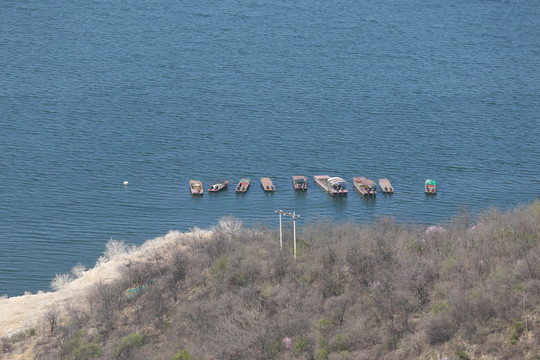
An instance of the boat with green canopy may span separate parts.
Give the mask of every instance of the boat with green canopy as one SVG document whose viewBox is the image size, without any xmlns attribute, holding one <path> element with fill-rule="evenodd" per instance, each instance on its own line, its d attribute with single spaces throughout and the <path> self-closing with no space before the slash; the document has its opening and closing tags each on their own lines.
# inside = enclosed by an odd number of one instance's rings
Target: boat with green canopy
<svg viewBox="0 0 540 360">
<path fill-rule="evenodd" d="M 437 185 L 435 180 L 430 179 L 426 179 L 425 184 L 425 194 L 428 195 L 433 195 L 437 193 Z"/>
</svg>

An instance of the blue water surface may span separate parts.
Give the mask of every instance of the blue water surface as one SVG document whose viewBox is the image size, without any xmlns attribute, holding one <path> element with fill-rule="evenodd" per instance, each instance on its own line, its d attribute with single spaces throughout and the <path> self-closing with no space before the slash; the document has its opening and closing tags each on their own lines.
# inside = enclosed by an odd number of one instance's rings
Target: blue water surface
<svg viewBox="0 0 540 360">
<path fill-rule="evenodd" d="M 493 206 L 505 210 L 531 202 L 540 195 L 540 2 L 531 0 L 391 1 L 277 1 L 105 0 L 4 0 L 0 18 L 0 294 L 19 295 L 26 291 L 47 290 L 56 273 L 66 273 L 79 262 L 91 268 L 111 238 L 137 244 L 175 229 L 208 228 L 230 214 L 246 223 L 277 227 L 276 208 L 300 213 L 300 226 L 323 219 L 364 223 L 381 216 L 425 224 L 445 222 L 463 210 L 476 214 Z M 347 198 L 334 199 L 313 185 L 313 175 L 341 176 L 352 183 L 352 177 L 389 178 L 397 193 L 366 200 L 353 191 Z M 234 186 L 243 177 L 251 177 L 253 185 L 246 195 L 236 195 L 233 190 L 191 198 L 188 187 L 189 179 L 201 179 L 206 187 L 216 179 L 229 179 Z M 292 191 L 291 175 L 309 176 L 307 195 Z M 435 198 L 423 195 L 424 179 L 433 177 L 440 186 Z M 265 194 L 258 183 L 261 176 L 273 178 L 276 194 Z"/>
</svg>

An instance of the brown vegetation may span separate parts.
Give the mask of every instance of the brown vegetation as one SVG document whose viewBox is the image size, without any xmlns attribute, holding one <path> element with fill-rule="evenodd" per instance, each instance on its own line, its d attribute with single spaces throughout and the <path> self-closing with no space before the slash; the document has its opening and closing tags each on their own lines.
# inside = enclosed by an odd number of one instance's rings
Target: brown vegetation
<svg viewBox="0 0 540 360">
<path fill-rule="evenodd" d="M 304 226 L 298 237 L 298 260 L 293 262 L 291 239 L 285 239 L 284 251 L 280 254 L 276 231 L 264 229 L 242 229 L 236 224 L 227 231 L 217 231 L 207 239 L 194 239 L 183 245 L 169 246 L 165 256 L 157 255 L 150 261 L 127 262 L 121 280 L 97 286 L 87 294 L 84 306 L 51 309 L 43 316 L 43 327 L 3 339 L 3 357 L 15 358 L 32 344 L 27 358 L 48 359 L 329 359 L 480 359 L 540 359 L 540 202 L 505 213 L 493 209 L 481 215 L 474 226 L 465 214 L 443 227 L 425 227 L 401 224 L 385 219 L 366 225 L 320 223 Z"/>
</svg>

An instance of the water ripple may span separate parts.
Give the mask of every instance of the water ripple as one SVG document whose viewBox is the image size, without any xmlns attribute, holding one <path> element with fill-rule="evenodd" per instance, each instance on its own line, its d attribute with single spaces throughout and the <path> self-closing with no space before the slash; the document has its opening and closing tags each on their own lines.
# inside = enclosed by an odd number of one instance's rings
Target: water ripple
<svg viewBox="0 0 540 360">
<path fill-rule="evenodd" d="M 246 223 L 278 226 L 274 209 L 294 210 L 302 215 L 299 225 L 325 218 L 362 223 L 384 215 L 426 224 L 445 221 L 465 208 L 473 214 L 495 205 L 504 209 L 532 201 L 540 192 L 539 73 L 540 9 L 534 1 L 449 4 L 443 1 L 427 2 L 266 2 L 256 1 L 232 3 L 159 1 L 122 3 L 98 1 L 61 3 L 8 1 L 0 14 L 0 66 L 3 70 L 0 92 L 0 247 L 0 294 L 14 295 L 46 288 L 56 273 L 67 272 L 79 262 L 92 267 L 111 237 L 137 244 L 171 230 L 214 226 L 221 216 L 234 215 Z M 363 200 L 354 190 L 346 199 L 333 199 L 313 185 L 312 176 L 318 174 L 338 175 L 352 182 L 353 176 L 388 177 L 396 188 L 395 195 Z M 188 180 L 201 179 L 206 186 L 217 179 L 228 178 L 233 185 L 244 176 L 251 177 L 254 185 L 245 195 L 236 195 L 233 190 L 196 199 L 189 195 Z M 292 191 L 291 175 L 308 175 L 310 188 L 305 195 Z M 441 187 L 436 197 L 427 197 L 422 193 L 425 178 L 435 178 Z M 272 177 L 277 193 L 268 196 L 260 188 L 259 177 Z"/>
</svg>

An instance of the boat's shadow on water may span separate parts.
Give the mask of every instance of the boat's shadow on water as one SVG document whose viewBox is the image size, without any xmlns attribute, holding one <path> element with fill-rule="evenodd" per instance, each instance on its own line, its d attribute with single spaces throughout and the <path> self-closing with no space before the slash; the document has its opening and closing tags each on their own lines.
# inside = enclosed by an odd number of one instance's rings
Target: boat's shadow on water
<svg viewBox="0 0 540 360">
<path fill-rule="evenodd" d="M 376 204 L 377 197 L 375 196 L 361 196 L 362 205 L 363 204 L 367 207 L 365 208 L 371 209 L 375 208 Z"/>
<path fill-rule="evenodd" d="M 346 205 L 347 204 L 349 200 L 349 196 L 347 195 L 337 195 L 327 194 L 328 200 L 331 204 L 341 207 Z"/>
<path fill-rule="evenodd" d="M 208 192 L 208 195 L 212 197 L 215 197 L 222 196 L 228 193 L 228 188 L 225 188 L 225 189 L 215 192 Z"/>
</svg>

